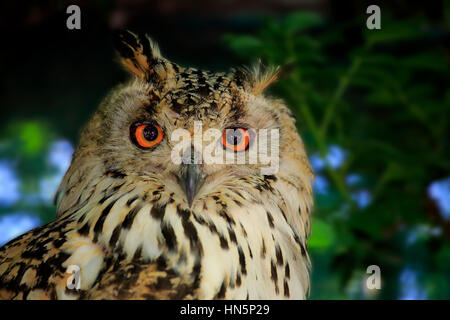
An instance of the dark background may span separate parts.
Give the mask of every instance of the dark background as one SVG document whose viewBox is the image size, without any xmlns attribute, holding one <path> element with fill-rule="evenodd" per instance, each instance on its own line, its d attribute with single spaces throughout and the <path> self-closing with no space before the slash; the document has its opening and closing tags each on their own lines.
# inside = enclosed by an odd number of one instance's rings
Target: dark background
<svg viewBox="0 0 450 320">
<path fill-rule="evenodd" d="M 28 229 L 51 220 L 54 216 L 52 197 L 67 166 L 80 129 L 110 89 L 127 77 L 115 61 L 112 34 L 114 30 L 126 28 L 150 34 L 158 43 L 164 56 L 182 65 L 223 72 L 232 66 L 252 63 L 259 57 L 266 64 L 290 66 L 289 71 L 271 90 L 271 94 L 284 98 L 297 116 L 299 131 L 304 139 L 317 177 L 315 183 L 316 208 L 313 217 L 313 233 L 309 243 L 313 265 L 311 299 L 450 299 L 450 256 L 449 65 L 450 1 L 429 1 L 425 2 L 395 1 L 384 2 L 311 0 L 217 1 L 135 1 L 36 1 L 3 3 L 0 7 L 1 48 L 0 53 L 0 244 Z M 381 7 L 382 30 L 366 29 L 366 9 L 372 3 Z M 368 265 L 379 265 L 382 277 L 382 290 L 368 290 L 365 284 Z M 72 3 L 81 7 L 81 30 L 68 30 L 66 9 Z"/>
</svg>

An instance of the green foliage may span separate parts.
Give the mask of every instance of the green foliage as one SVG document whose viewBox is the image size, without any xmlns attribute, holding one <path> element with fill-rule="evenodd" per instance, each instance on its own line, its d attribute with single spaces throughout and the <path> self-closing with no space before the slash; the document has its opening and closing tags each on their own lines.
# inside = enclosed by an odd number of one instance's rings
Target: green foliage
<svg viewBox="0 0 450 320">
<path fill-rule="evenodd" d="M 267 64 L 289 66 L 289 73 L 272 87 L 273 93 L 284 98 L 295 113 L 299 130 L 306 143 L 309 154 L 317 153 L 325 159 L 330 145 L 335 144 L 350 152 L 342 166 L 336 168 L 326 165 L 322 174 L 331 182 L 326 194 L 316 194 L 316 205 L 314 214 L 312 236 L 309 242 L 313 260 L 312 298 L 364 297 L 369 298 L 398 298 L 402 290 L 398 287 L 401 270 L 411 266 L 428 274 L 427 280 L 419 283 L 426 289 L 428 298 L 449 297 L 448 285 L 450 278 L 441 265 L 449 266 L 449 251 L 448 222 L 441 218 L 435 205 L 427 196 L 427 187 L 434 180 L 450 175 L 449 120 L 450 103 L 449 78 L 449 50 L 437 39 L 450 31 L 448 20 L 450 6 L 447 1 L 446 25 L 431 22 L 419 16 L 406 20 L 383 18 L 381 30 L 367 30 L 363 19 L 344 25 L 329 25 L 315 14 L 302 12 L 293 13 L 281 19 L 265 18 L 261 29 L 254 35 L 225 35 L 224 42 L 246 64 L 259 57 Z M 386 286 L 375 294 L 366 292 L 360 279 L 369 264 L 379 264 Z M 424 226 L 441 231 L 437 234 L 427 231 L 415 240 L 421 244 L 412 255 L 408 242 L 408 234 L 415 234 Z M 367 190 L 372 198 L 368 206 L 357 206 L 352 195 L 359 190 Z M 345 180 L 349 173 L 358 173 L 363 179 L 356 185 L 349 185 Z M 324 295 L 321 290 L 329 290 L 333 295 Z M 340 279 L 337 287 L 335 279 Z"/>
<path fill-rule="evenodd" d="M 34 122 L 28 122 L 24 123 L 17 127 L 19 141 L 19 146 L 23 151 L 27 155 L 31 155 L 29 156 L 36 155 L 41 150 L 44 144 L 45 140 L 44 136 L 45 132 L 44 128 L 38 123 Z"/>
<path fill-rule="evenodd" d="M 43 179 L 54 174 L 55 168 L 49 163 L 47 159 L 50 143 L 54 141 L 56 135 L 52 129 L 46 122 L 39 120 L 29 120 L 25 121 L 14 121 L 0 131 L 0 160 L 5 160 L 13 164 L 12 168 L 19 184 L 20 199 L 12 204 L 6 206 L 0 202 L 0 217 L 4 214 L 9 214 L 17 212 L 25 212 L 39 217 L 42 222 L 48 222 L 55 218 L 55 208 L 52 202 L 47 200 L 41 199 L 41 183 Z"/>
<path fill-rule="evenodd" d="M 331 246 L 335 240 L 335 236 L 334 231 L 331 225 L 320 220 L 321 219 L 313 219 L 312 230 L 313 237 L 309 240 L 308 245 L 309 248 L 320 249 L 327 248 Z"/>
</svg>

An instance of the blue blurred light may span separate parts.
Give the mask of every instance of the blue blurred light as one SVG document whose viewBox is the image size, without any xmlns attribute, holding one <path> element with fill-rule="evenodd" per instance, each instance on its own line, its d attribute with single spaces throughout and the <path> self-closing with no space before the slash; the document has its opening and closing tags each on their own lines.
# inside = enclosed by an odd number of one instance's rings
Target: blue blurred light
<svg viewBox="0 0 450 320">
<path fill-rule="evenodd" d="M 419 240 L 422 239 L 427 239 L 431 237 L 437 237 L 441 236 L 443 231 L 441 227 L 435 226 L 437 227 L 432 227 L 429 225 L 424 224 L 420 225 L 417 225 L 413 227 L 408 230 L 406 238 L 406 243 L 405 241 L 406 246 L 410 246 L 414 244 Z"/>
<path fill-rule="evenodd" d="M 51 144 L 50 149 L 48 156 L 48 162 L 59 170 L 60 175 L 63 175 L 69 167 L 71 162 L 72 157 L 74 150 L 72 145 L 69 141 L 65 140 L 57 140 Z"/>
<path fill-rule="evenodd" d="M 26 213 L 13 213 L 0 217 L 0 246 L 20 235 L 40 225 L 41 223 L 40 219 L 30 214 Z"/>
<path fill-rule="evenodd" d="M 356 202 L 357 206 L 361 208 L 365 208 L 371 203 L 372 199 L 372 197 L 369 191 L 365 190 L 359 190 L 359 191 L 352 193 L 351 198 Z"/>
<path fill-rule="evenodd" d="M 425 290 L 419 286 L 417 276 L 417 272 L 412 269 L 407 267 L 401 272 L 400 277 L 400 283 L 401 291 L 399 299 L 402 300 L 422 300 L 427 299 L 427 294 Z"/>
<path fill-rule="evenodd" d="M 429 197 L 433 199 L 436 203 L 439 208 L 440 212 L 444 219 L 450 220 L 450 176 L 442 180 L 435 181 L 430 184 L 428 188 L 428 193 Z"/>
<path fill-rule="evenodd" d="M 348 152 L 344 150 L 340 147 L 336 145 L 329 145 L 327 155 L 326 154 L 325 159 L 316 153 L 311 155 L 309 159 L 312 167 L 316 172 L 323 170 L 327 164 L 333 169 L 337 169 L 342 166 L 343 162 L 347 159 Z"/>
<path fill-rule="evenodd" d="M 351 173 L 346 176 L 346 181 L 347 185 L 352 186 L 359 183 L 362 179 L 361 175 L 355 173 Z"/>
<path fill-rule="evenodd" d="M 39 200 L 36 202 L 43 201 L 48 203 L 52 203 L 57 190 L 59 186 L 61 181 L 61 177 L 59 175 L 57 176 L 52 176 L 46 177 L 40 180 L 39 183 L 40 188 L 39 191 L 39 195 L 37 199 L 35 200 Z M 28 202 L 33 199 L 29 196 Z"/>
<path fill-rule="evenodd" d="M 348 153 L 340 147 L 336 145 L 331 145 L 329 148 L 328 153 L 326 157 L 326 159 L 331 168 L 336 169 L 338 169 L 343 163 L 346 160 Z"/>
<path fill-rule="evenodd" d="M 320 175 L 316 175 L 315 178 L 313 185 L 313 188 L 316 193 L 321 194 L 326 194 L 328 191 L 329 183 L 327 179 L 324 176 Z"/>
<path fill-rule="evenodd" d="M 13 204 L 19 200 L 20 196 L 20 182 L 16 175 L 12 164 L 8 161 L 2 160 L 0 163 L 0 206 L 9 206 Z"/>
<path fill-rule="evenodd" d="M 50 165 L 57 170 L 51 175 L 45 177 L 39 182 L 40 186 L 40 198 L 46 202 L 51 203 L 56 192 L 66 171 L 69 167 L 71 162 L 72 156 L 74 150 L 72 146 L 69 141 L 63 140 L 58 140 L 53 142 L 48 153 L 47 160 Z"/>
<path fill-rule="evenodd" d="M 325 162 L 321 157 L 316 154 L 314 154 L 310 156 L 310 162 L 313 169 L 317 172 L 322 170 L 325 166 Z"/>
</svg>

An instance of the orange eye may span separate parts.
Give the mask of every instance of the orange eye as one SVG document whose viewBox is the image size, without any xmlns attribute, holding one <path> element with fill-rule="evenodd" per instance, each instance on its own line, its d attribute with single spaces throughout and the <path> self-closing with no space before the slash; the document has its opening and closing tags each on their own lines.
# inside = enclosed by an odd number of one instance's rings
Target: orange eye
<svg viewBox="0 0 450 320">
<path fill-rule="evenodd" d="M 250 133 L 248 129 L 240 128 L 231 128 L 224 130 L 222 138 L 222 145 L 226 148 L 235 152 L 244 151 L 248 149 L 250 142 Z"/>
<path fill-rule="evenodd" d="M 139 147 L 143 149 L 147 149 L 155 146 L 161 142 L 163 138 L 163 132 L 160 126 L 153 123 L 145 123 L 139 122 L 141 123 L 134 123 L 130 128 L 130 132 L 131 140 Z"/>
</svg>

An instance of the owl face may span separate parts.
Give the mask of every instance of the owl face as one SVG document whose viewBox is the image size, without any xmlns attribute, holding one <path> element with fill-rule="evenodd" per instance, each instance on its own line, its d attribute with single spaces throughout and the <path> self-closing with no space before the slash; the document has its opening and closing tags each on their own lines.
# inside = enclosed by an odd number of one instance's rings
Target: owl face
<svg viewBox="0 0 450 320">
<path fill-rule="evenodd" d="M 106 171 L 143 181 L 151 181 L 165 187 L 176 194 L 185 194 L 185 201 L 190 207 L 198 196 L 209 194 L 224 186 L 231 186 L 242 178 L 261 177 L 263 168 L 270 166 L 268 155 L 276 157 L 275 162 L 283 164 L 283 155 L 293 147 L 292 140 L 298 140 L 290 111 L 279 101 L 266 98 L 262 92 L 276 77 L 276 70 L 262 71 L 258 68 L 234 70 L 228 73 L 212 73 L 191 68 L 185 69 L 163 58 L 149 38 L 140 39 L 130 32 L 120 34 L 117 45 L 121 62 L 133 77 L 128 83 L 117 88 L 106 98 L 88 126 L 80 145 L 96 151 Z M 258 159 L 261 147 L 260 130 L 266 130 L 266 160 Z M 277 132 L 276 142 L 269 133 L 273 131 Z M 213 156 L 215 161 L 207 160 L 205 154 Z M 256 155 L 256 159 L 250 160 L 250 154 Z M 293 129 L 294 137 L 288 135 Z"/>
</svg>

